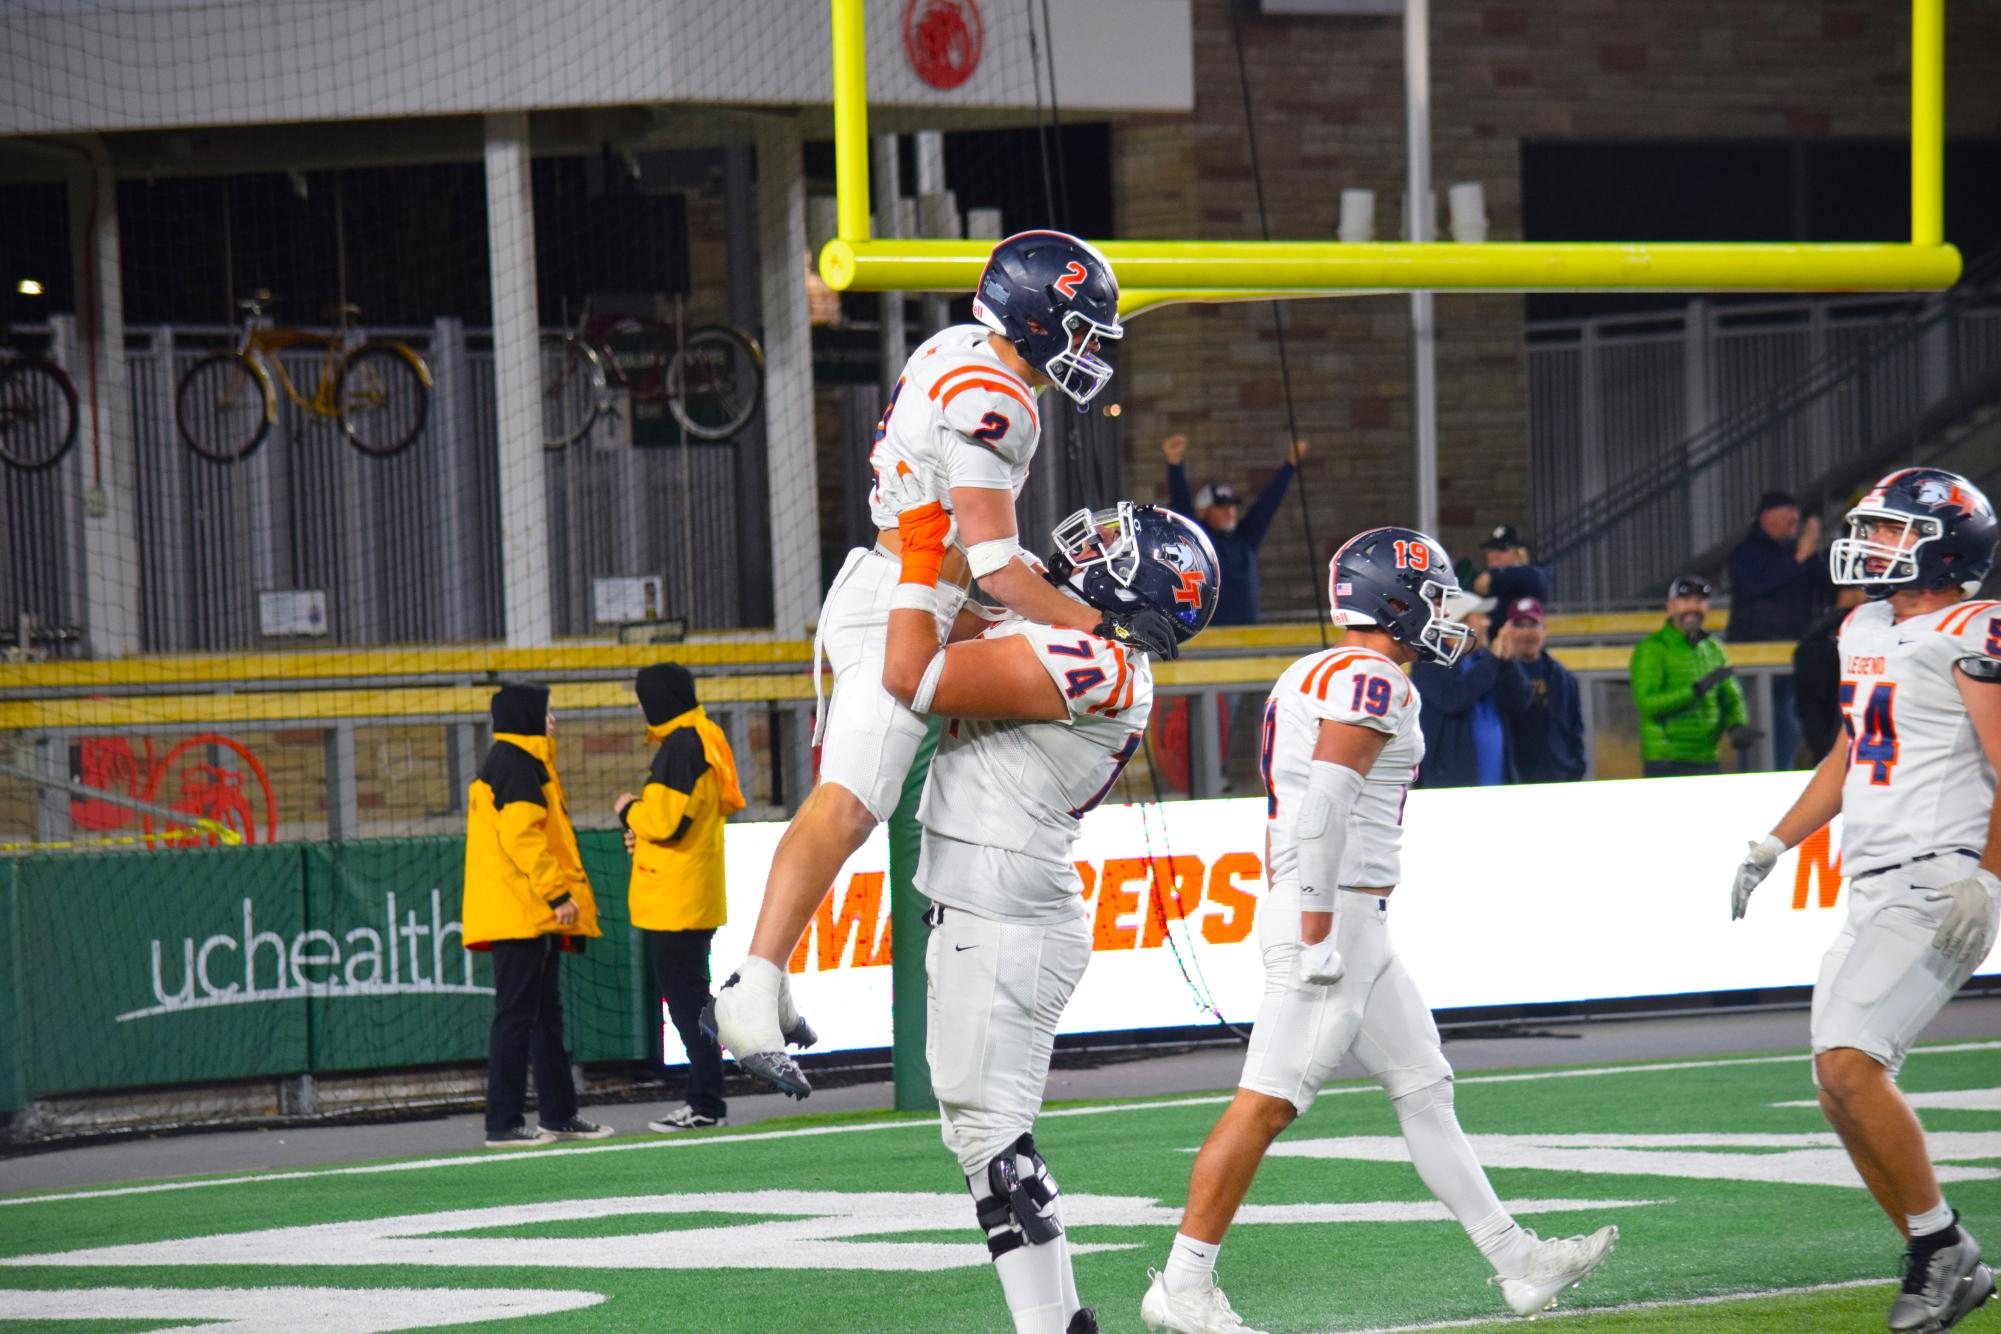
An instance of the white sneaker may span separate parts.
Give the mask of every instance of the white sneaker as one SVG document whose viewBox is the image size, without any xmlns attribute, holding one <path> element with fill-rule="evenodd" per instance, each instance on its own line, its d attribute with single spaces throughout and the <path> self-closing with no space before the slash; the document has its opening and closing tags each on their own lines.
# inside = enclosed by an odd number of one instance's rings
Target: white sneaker
<svg viewBox="0 0 2001 1334">
<path fill-rule="evenodd" d="M 1142 1321 L 1150 1331 L 1172 1331 L 1182 1334 L 1263 1334 L 1246 1324 L 1234 1311 L 1219 1285 L 1212 1280 L 1206 1291 L 1190 1294 L 1169 1294 L 1164 1274 L 1149 1269 L 1152 1282 L 1141 1306 Z"/>
<path fill-rule="evenodd" d="M 1576 1284 L 1604 1262 L 1618 1238 L 1617 1226 L 1608 1225 L 1589 1235 L 1536 1241 L 1527 1274 L 1518 1278 L 1492 1277 L 1489 1282 L 1500 1288 L 1510 1310 L 1517 1316 L 1529 1317 L 1554 1307 L 1561 1292 Z"/>
</svg>

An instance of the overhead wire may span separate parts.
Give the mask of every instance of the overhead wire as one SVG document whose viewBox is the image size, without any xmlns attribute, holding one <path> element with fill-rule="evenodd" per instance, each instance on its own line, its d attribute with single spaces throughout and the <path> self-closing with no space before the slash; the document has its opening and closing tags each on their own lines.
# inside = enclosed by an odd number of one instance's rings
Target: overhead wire
<svg viewBox="0 0 2001 1334">
<path fill-rule="evenodd" d="M 1262 240 L 1271 241 L 1269 215 L 1238 4 L 1228 5 L 1252 173 Z M 1308 567 L 1322 649 L 1329 647 L 1329 612 L 1324 584 L 1318 573 L 1319 550 L 1314 536 L 1303 453 L 1293 463 L 1305 541 L 1309 554 Z M 1288 344 L 1281 303 L 1275 299 L 1270 305 L 1277 346 L 1279 368 L 1287 425 L 1288 450 L 1295 449 L 1300 436 L 1289 362 Z"/>
</svg>

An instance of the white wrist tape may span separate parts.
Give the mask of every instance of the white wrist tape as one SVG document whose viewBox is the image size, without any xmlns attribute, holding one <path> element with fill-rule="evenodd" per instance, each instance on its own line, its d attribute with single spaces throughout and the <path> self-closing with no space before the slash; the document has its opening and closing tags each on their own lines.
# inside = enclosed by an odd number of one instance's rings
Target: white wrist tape
<svg viewBox="0 0 2001 1334">
<path fill-rule="evenodd" d="M 929 714 L 946 662 L 946 650 L 940 649 L 929 661 L 913 696 L 911 707 L 914 713 Z"/>
<path fill-rule="evenodd" d="M 1787 849 L 1786 844 L 1774 835 L 1768 834 L 1754 846 L 1754 851 L 1764 853 L 1763 860 L 1768 864 L 1773 864 Z"/>
<path fill-rule="evenodd" d="M 1011 536 L 975 544 L 966 549 L 971 574 L 977 579 L 985 577 L 1003 568 L 1022 553 L 1017 537 Z"/>
<path fill-rule="evenodd" d="M 1307 788 L 1295 825 L 1302 911 L 1332 912 L 1346 843 L 1348 820 L 1362 791 L 1364 779 L 1360 772 L 1328 761 L 1316 760 L 1310 764 Z"/>
<path fill-rule="evenodd" d="M 891 610 L 918 610 L 934 616 L 938 613 L 939 602 L 937 591 L 934 587 L 921 584 L 897 584 L 892 598 Z"/>
</svg>

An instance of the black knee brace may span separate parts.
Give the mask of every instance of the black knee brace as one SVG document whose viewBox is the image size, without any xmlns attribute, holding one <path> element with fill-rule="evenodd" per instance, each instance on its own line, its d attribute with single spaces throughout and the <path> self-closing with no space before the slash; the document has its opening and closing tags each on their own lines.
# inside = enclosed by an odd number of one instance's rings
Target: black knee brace
<svg viewBox="0 0 2001 1334">
<path fill-rule="evenodd" d="M 1056 1240 L 1065 1234 L 1053 1208 L 1058 1189 L 1030 1135 L 1025 1133 L 987 1165 L 988 1195 L 975 1203 L 978 1221 L 987 1234 L 990 1257 L 996 1260 L 1021 1245 L 1042 1245 Z"/>
</svg>

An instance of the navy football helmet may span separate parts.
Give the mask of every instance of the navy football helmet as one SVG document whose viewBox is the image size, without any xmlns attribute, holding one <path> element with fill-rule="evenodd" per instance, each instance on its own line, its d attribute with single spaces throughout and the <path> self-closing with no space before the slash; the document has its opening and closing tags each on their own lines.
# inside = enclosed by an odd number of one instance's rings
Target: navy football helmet
<svg viewBox="0 0 2001 1334">
<path fill-rule="evenodd" d="M 1474 639 L 1472 630 L 1457 619 L 1476 599 L 1460 587 L 1449 556 L 1439 543 L 1412 528 L 1388 527 L 1358 533 L 1339 549 L 1330 564 L 1330 604 L 1335 625 L 1375 627 L 1414 650 L 1420 657 L 1450 666 Z"/>
<path fill-rule="evenodd" d="M 1051 531 L 1055 548 L 1048 562 L 1050 580 L 1074 591 L 1088 604 L 1116 618 L 1149 611 L 1164 619 L 1171 630 L 1171 643 L 1139 641 L 1149 652 L 1172 659 L 1182 645 L 1206 627 L 1215 611 L 1220 591 L 1220 566 L 1208 537 L 1196 523 L 1168 509 L 1124 500 L 1112 508 L 1098 511 L 1079 509 Z"/>
<path fill-rule="evenodd" d="M 1977 590 L 1992 568 L 1997 546 L 1997 517 L 1987 497 L 1965 477 L 1939 469 L 1910 467 L 1885 476 L 1847 513 L 1848 535 L 1833 542 L 1830 555 L 1831 578 L 1835 584 L 1860 586 L 1871 599 L 1885 598 L 1902 588 L 1934 589 L 1957 586 L 1970 595 Z"/>
<path fill-rule="evenodd" d="M 1022 357 L 1083 409 L 1111 378 L 1114 368 L 1097 354 L 1099 342 L 1123 337 L 1118 315 L 1119 288 L 1109 262 L 1094 247 L 1064 232 L 1040 230 L 1019 233 L 996 244 L 973 295 L 972 310 L 979 322 L 1008 339 Z"/>
</svg>

